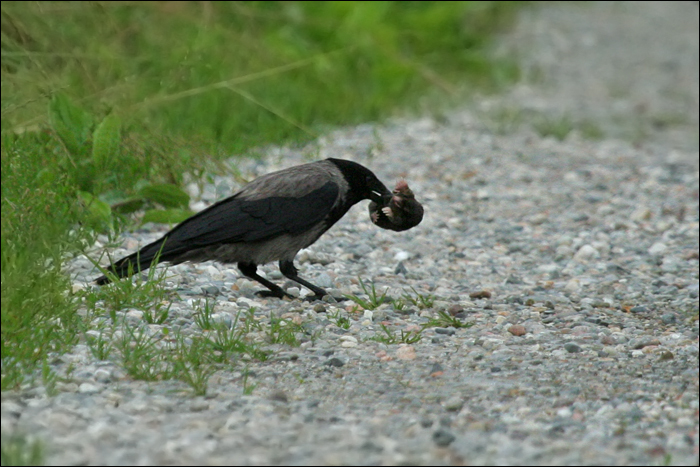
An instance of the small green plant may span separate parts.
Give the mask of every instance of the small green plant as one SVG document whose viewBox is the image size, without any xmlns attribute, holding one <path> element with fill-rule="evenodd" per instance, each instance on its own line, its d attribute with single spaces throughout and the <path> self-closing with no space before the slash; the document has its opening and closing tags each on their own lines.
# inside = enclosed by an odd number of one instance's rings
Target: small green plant
<svg viewBox="0 0 700 467">
<path fill-rule="evenodd" d="M 410 344 L 418 342 L 422 339 L 422 331 L 407 331 L 401 330 L 398 332 L 393 332 L 388 329 L 386 325 L 382 324 L 380 326 L 382 332 L 375 336 L 371 339 L 389 345 L 401 343 Z"/>
<path fill-rule="evenodd" d="M 145 309 L 143 313 L 143 320 L 149 324 L 162 324 L 167 320 L 169 316 L 169 312 L 172 302 L 168 301 L 167 305 L 162 302 L 157 304 L 152 308 Z"/>
<path fill-rule="evenodd" d="M 148 381 L 154 381 L 160 379 L 167 379 L 166 367 L 164 359 L 163 349 L 158 347 L 163 337 L 156 334 L 150 335 L 147 328 L 135 328 L 125 323 L 121 327 L 121 338 L 117 340 L 116 345 L 120 353 L 122 365 L 125 371 L 133 378 Z"/>
<path fill-rule="evenodd" d="M 407 309 L 407 305 L 406 301 L 400 298 L 393 300 L 392 304 L 395 310 L 401 312 L 405 311 Z"/>
<path fill-rule="evenodd" d="M 209 342 L 205 339 L 200 337 L 193 339 L 189 343 L 179 332 L 175 337 L 175 345 L 174 354 L 170 356 L 170 362 L 172 366 L 172 376 L 188 384 L 193 390 L 196 395 L 205 395 L 208 387 L 208 380 L 215 371 L 214 365 L 209 357 L 209 353 L 211 349 Z"/>
<path fill-rule="evenodd" d="M 253 358 L 264 362 L 269 356 L 269 352 L 261 349 L 259 345 L 251 341 L 247 338 L 247 334 L 254 330 L 260 330 L 263 328 L 254 320 L 254 309 L 251 309 L 246 312 L 240 311 L 236 314 L 233 324 L 230 328 L 223 322 L 213 323 L 210 338 L 212 350 L 215 352 L 212 355 L 216 362 L 222 363 L 226 363 L 236 356 L 246 354 Z M 241 321 L 241 316 L 245 313 L 245 319 Z"/>
<path fill-rule="evenodd" d="M 414 294 L 414 296 L 405 291 L 401 298 L 403 301 L 403 303 L 410 303 L 420 309 L 428 309 L 434 307 L 434 296 L 430 294 L 422 294 L 416 291 L 414 287 L 410 287 Z M 396 303 L 394 306 L 396 307 Z"/>
<path fill-rule="evenodd" d="M 574 129 L 574 124 L 571 119 L 567 116 L 556 117 L 554 116 L 541 115 L 539 119 L 535 119 L 533 123 L 535 130 L 543 137 L 551 136 L 559 140 L 564 140 L 569 133 Z"/>
<path fill-rule="evenodd" d="M 253 383 L 249 384 L 248 379 L 250 375 L 251 372 L 249 370 L 247 366 L 243 371 L 242 373 L 243 379 L 243 394 L 246 395 L 252 395 L 252 394 L 254 390 L 258 385 L 258 383 Z"/>
<path fill-rule="evenodd" d="M 351 322 L 349 318 L 341 315 L 340 311 L 336 311 L 336 312 L 328 314 L 328 319 L 332 322 L 338 327 L 346 330 L 350 328 Z"/>
<path fill-rule="evenodd" d="M 275 344 L 283 344 L 295 347 L 299 347 L 300 343 L 297 337 L 297 333 L 303 332 L 302 326 L 287 319 L 277 318 L 271 312 L 270 317 L 270 324 L 265 330 L 269 342 Z"/>
<path fill-rule="evenodd" d="M 154 267 L 149 268 L 146 279 L 142 279 L 138 273 L 134 278 L 133 266 L 129 267 L 129 279 L 120 280 L 108 269 L 100 267 L 97 261 L 86 255 L 101 271 L 114 281 L 108 285 L 97 288 L 86 289 L 80 293 L 84 303 L 90 314 L 95 314 L 102 308 L 107 310 L 114 324 L 118 321 L 117 312 L 129 308 L 139 309 L 143 312 L 143 320 L 150 324 L 163 324 L 168 318 L 172 303 L 170 299 L 171 291 L 165 287 L 164 282 L 168 270 Z M 158 262 L 158 257 L 155 258 L 154 264 Z"/>
<path fill-rule="evenodd" d="M 99 329 L 85 334 L 85 341 L 91 353 L 96 359 L 101 361 L 108 360 L 111 354 L 114 349 L 114 345 L 111 339 L 111 332 L 109 336 L 104 329 Z"/>
<path fill-rule="evenodd" d="M 387 293 L 386 289 L 381 295 L 377 293 L 376 287 L 373 281 L 370 283 L 370 287 L 365 285 L 361 278 L 358 277 L 359 283 L 364 293 L 368 297 L 366 300 L 361 298 L 356 295 L 345 295 L 346 298 L 353 301 L 366 310 L 373 310 L 377 308 L 382 304 L 391 301 L 391 297 L 387 297 Z"/>
<path fill-rule="evenodd" d="M 436 317 L 432 317 L 428 322 L 422 325 L 423 328 L 441 327 L 466 328 L 472 327 L 474 323 L 465 323 L 461 321 L 457 318 L 452 316 L 448 313 L 444 311 L 438 311 Z"/>
<path fill-rule="evenodd" d="M 212 330 L 214 324 L 211 318 L 214 311 L 215 303 L 210 303 L 209 299 L 205 299 L 203 305 L 201 300 L 197 302 L 194 306 L 195 310 L 196 310 L 193 316 L 195 323 L 200 329 L 205 330 Z"/>
<path fill-rule="evenodd" d="M 49 396 L 55 396 L 58 392 L 57 388 L 58 376 L 50 367 L 47 361 L 45 359 L 42 365 L 42 381 Z"/>
<path fill-rule="evenodd" d="M 2 433 L 1 452 L 1 465 L 6 466 L 37 466 L 44 465 L 44 454 L 42 444 L 37 440 L 32 440 L 25 435 L 14 432 L 11 434 Z"/>
<path fill-rule="evenodd" d="M 116 216 L 135 212 L 148 203 L 155 203 L 166 209 L 149 209 L 144 216 L 143 222 L 158 222 L 171 223 L 181 221 L 193 214 L 187 210 L 190 198 L 188 194 L 173 183 L 144 183 L 129 175 L 130 166 L 116 166 L 116 161 L 125 160 L 121 118 L 114 114 L 108 115 L 96 124 L 96 119 L 64 94 L 56 92 L 50 100 L 48 113 L 50 126 L 57 137 L 63 143 L 62 166 L 71 177 L 87 215 L 86 220 L 88 226 L 97 231 L 108 232 L 115 226 Z M 106 172 L 112 177 L 103 177 Z"/>
</svg>

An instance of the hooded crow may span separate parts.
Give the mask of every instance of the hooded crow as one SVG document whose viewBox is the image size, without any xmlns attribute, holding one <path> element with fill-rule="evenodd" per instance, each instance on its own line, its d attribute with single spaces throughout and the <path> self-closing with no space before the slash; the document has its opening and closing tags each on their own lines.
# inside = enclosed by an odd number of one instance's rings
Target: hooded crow
<svg viewBox="0 0 700 467">
<path fill-rule="evenodd" d="M 270 290 L 258 292 L 261 296 L 290 297 L 283 289 L 257 274 L 257 266 L 278 260 L 281 273 L 288 278 L 308 288 L 319 298 L 327 294 L 324 290 L 299 277 L 293 261 L 298 251 L 312 244 L 354 205 L 363 199 L 369 199 L 378 206 L 384 207 L 391 203 L 392 194 L 369 169 L 352 161 L 331 158 L 324 160 L 296 166 L 261 176 L 248 184 L 234 195 L 211 206 L 179 224 L 161 238 L 106 268 L 118 278 L 149 268 L 154 260 L 176 264 L 188 261 L 196 262 L 215 260 L 224 263 L 236 263 L 243 275 L 264 285 Z M 110 282 L 112 277 L 102 276 L 95 280 L 99 286 Z"/>
</svg>

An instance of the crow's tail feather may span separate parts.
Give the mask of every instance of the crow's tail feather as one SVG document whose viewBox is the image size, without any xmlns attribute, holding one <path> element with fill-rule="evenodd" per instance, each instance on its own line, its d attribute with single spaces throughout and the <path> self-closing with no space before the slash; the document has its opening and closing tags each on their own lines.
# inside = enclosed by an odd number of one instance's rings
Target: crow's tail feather
<svg viewBox="0 0 700 467">
<path fill-rule="evenodd" d="M 162 239 L 150 244 L 138 251 L 115 262 L 106 268 L 106 269 L 120 279 L 130 275 L 150 268 L 155 258 L 158 258 L 157 262 L 165 261 L 166 259 L 161 255 L 165 239 Z M 115 278 L 108 275 L 102 275 L 94 281 L 98 285 L 104 285 L 110 283 Z"/>
</svg>

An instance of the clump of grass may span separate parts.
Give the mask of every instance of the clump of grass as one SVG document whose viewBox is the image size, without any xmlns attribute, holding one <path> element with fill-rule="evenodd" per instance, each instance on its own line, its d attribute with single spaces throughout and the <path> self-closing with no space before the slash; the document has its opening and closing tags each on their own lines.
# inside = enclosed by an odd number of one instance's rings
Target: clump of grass
<svg viewBox="0 0 700 467">
<path fill-rule="evenodd" d="M 397 310 L 401 310 L 405 308 L 406 304 L 410 304 L 417 307 L 422 310 L 432 308 L 434 304 L 434 296 L 430 294 L 422 294 L 416 291 L 412 286 L 413 295 L 405 291 L 400 298 L 394 301 L 394 306 Z"/>
<path fill-rule="evenodd" d="M 149 332 L 148 328 L 133 327 L 126 324 L 120 328 L 120 336 L 116 341 L 116 347 L 120 354 L 120 363 L 129 376 L 135 379 L 150 381 L 168 378 L 167 363 L 162 345 L 164 336 Z"/>
<path fill-rule="evenodd" d="M 201 299 L 195 306 L 195 312 L 193 316 L 195 324 L 202 330 L 212 330 L 214 327 L 214 323 L 212 320 L 212 315 L 214 311 L 214 304 L 210 304 L 210 300 L 204 300 L 203 305 Z"/>
<path fill-rule="evenodd" d="M 474 325 L 474 323 L 465 323 L 461 321 L 457 318 L 452 316 L 447 312 L 443 311 L 438 311 L 436 317 L 432 317 L 428 322 L 422 325 L 423 328 L 442 327 L 464 328 L 468 328 Z"/>
<path fill-rule="evenodd" d="M 10 435 L 3 432 L 0 452 L 1 462 L 2 466 L 37 466 L 44 465 L 44 449 L 41 443 L 37 440 L 32 440 L 24 434 L 14 432 Z"/>
<path fill-rule="evenodd" d="M 224 322 L 215 323 L 213 327 L 213 334 L 208 338 L 212 341 L 213 358 L 215 362 L 224 363 L 230 362 L 237 355 L 248 355 L 252 358 L 262 361 L 266 361 L 269 356 L 269 352 L 261 349 L 259 345 L 249 340 L 248 335 L 252 330 L 256 330 L 256 325 L 253 324 L 254 318 L 254 309 L 251 309 L 246 312 L 240 310 L 236 315 L 233 325 L 230 329 Z M 240 317 L 245 314 L 243 321 Z"/>
<path fill-rule="evenodd" d="M 2 235 L 0 252 L 2 267 L 1 305 L 2 389 L 14 388 L 20 385 L 33 370 L 39 368 L 51 352 L 62 353 L 74 345 L 78 338 L 77 329 L 80 319 L 77 313 L 78 300 L 68 292 L 71 288 L 70 280 L 60 268 L 65 257 L 76 243 L 92 240 L 90 232 L 75 231 L 75 223 L 82 218 L 78 207 L 64 200 L 74 198 L 76 190 L 64 184 L 64 177 L 58 173 L 48 173 L 43 170 L 47 164 L 43 157 L 50 158 L 51 146 L 49 139 L 41 135 L 19 138 L 2 134 Z"/>
<path fill-rule="evenodd" d="M 91 353 L 97 360 L 104 361 L 109 359 L 114 349 L 114 344 L 112 340 L 113 331 L 108 332 L 105 328 L 106 327 L 103 323 L 97 330 L 90 330 L 89 332 L 85 332 L 85 340 Z"/>
<path fill-rule="evenodd" d="M 242 380 L 243 388 L 243 395 L 252 395 L 253 392 L 258 385 L 258 383 L 250 383 L 249 378 L 251 374 L 250 370 L 246 367 L 242 372 L 243 382 Z"/>
<path fill-rule="evenodd" d="M 270 343 L 277 344 L 285 344 L 293 347 L 297 347 L 301 344 L 296 334 L 304 332 L 302 326 L 291 321 L 291 320 L 273 317 L 271 313 L 270 319 L 270 323 L 268 327 L 266 327 L 266 334 Z"/>
<path fill-rule="evenodd" d="M 328 313 L 328 319 L 332 322 L 338 327 L 346 330 L 350 328 L 351 324 L 349 317 L 342 316 L 340 311 L 337 311 L 333 313 Z"/>
<path fill-rule="evenodd" d="M 216 370 L 216 368 L 209 356 L 211 349 L 208 341 L 204 339 L 194 339 L 190 342 L 182 335 L 178 333 L 175 340 L 175 347 L 173 351 L 169 356 L 169 360 L 171 365 L 171 372 L 173 377 L 184 382 L 191 387 L 195 395 L 205 395 L 208 387 L 208 380 Z"/>
<path fill-rule="evenodd" d="M 374 282 L 372 281 L 369 286 L 365 285 L 361 278 L 358 278 L 360 286 L 367 297 L 367 300 L 353 294 L 345 295 L 346 298 L 353 301 L 366 310 L 374 310 L 384 303 L 390 302 L 391 298 L 387 296 L 387 289 L 381 295 L 377 291 Z"/>
<path fill-rule="evenodd" d="M 382 324 L 380 326 L 382 333 L 379 333 L 370 339 L 389 345 L 402 343 L 407 344 L 412 344 L 418 342 L 422 339 L 422 331 L 409 331 L 399 330 L 398 332 L 394 332 L 388 329 L 386 325 Z"/>
<path fill-rule="evenodd" d="M 166 269 L 150 267 L 144 280 L 139 275 L 121 280 L 117 278 L 108 270 L 102 268 L 103 272 L 115 279 L 112 283 L 100 287 L 88 289 L 79 294 L 84 300 L 86 307 L 91 313 L 95 313 L 97 307 L 108 310 L 113 322 L 117 322 L 116 312 L 121 310 L 132 308 L 143 311 L 143 320 L 150 324 L 163 324 L 169 316 L 169 311 L 172 304 L 172 292 L 165 287 Z M 134 271 L 130 269 L 129 274 L 133 275 Z"/>
</svg>

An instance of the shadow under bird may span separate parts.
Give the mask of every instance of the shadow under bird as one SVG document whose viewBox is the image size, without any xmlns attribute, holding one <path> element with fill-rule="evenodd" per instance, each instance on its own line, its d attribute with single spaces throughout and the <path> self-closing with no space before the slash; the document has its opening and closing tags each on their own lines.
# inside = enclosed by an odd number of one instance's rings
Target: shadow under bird
<svg viewBox="0 0 700 467">
<path fill-rule="evenodd" d="M 407 230 L 422 221 L 423 209 L 410 192 L 410 203 L 406 203 L 408 186 L 397 186 L 393 193 L 367 168 L 352 161 L 330 158 L 325 160 L 299 165 L 261 176 L 251 182 L 234 195 L 215 204 L 182 222 L 158 240 L 108 266 L 107 270 L 112 273 L 95 280 L 98 285 L 109 283 L 114 277 L 121 278 L 152 267 L 154 260 L 176 264 L 188 261 L 195 262 L 214 260 L 224 263 L 236 263 L 243 275 L 260 283 L 270 290 L 258 292 L 261 296 L 290 297 L 282 288 L 257 274 L 257 266 L 278 260 L 281 273 L 288 278 L 308 288 L 320 299 L 327 292 L 301 278 L 293 262 L 298 251 L 312 244 L 354 205 L 364 199 L 371 199 L 370 218 L 379 227 L 394 230 Z M 405 211 L 400 215 L 371 215 L 383 209 L 385 213 L 398 212 L 402 207 Z"/>
</svg>

